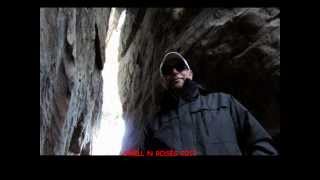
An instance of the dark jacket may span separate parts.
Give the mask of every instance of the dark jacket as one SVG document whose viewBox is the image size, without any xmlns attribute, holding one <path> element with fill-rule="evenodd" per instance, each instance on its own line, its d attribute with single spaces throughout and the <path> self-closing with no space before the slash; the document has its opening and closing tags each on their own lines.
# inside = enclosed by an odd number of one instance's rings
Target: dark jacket
<svg viewBox="0 0 320 180">
<path fill-rule="evenodd" d="M 152 121 L 147 124 L 145 130 L 145 139 L 143 145 L 143 150 L 157 150 L 196 151 L 196 155 L 277 155 L 276 151 L 271 144 L 271 137 L 246 108 L 242 105 L 233 97 L 225 93 L 208 93 L 193 81 L 187 80 L 184 86 L 183 95 L 178 98 L 168 91 L 162 102 L 161 110 Z"/>
</svg>

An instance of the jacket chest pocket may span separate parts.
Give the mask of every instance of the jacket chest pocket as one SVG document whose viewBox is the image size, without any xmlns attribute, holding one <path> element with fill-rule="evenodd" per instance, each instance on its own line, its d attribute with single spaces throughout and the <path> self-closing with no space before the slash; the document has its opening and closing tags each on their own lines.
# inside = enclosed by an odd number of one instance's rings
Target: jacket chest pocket
<svg viewBox="0 0 320 180">
<path fill-rule="evenodd" d="M 174 130 L 175 122 L 177 121 L 178 117 L 176 114 L 172 113 L 169 114 L 165 116 L 162 116 L 159 122 L 159 125 L 155 132 L 154 136 L 158 139 L 162 140 L 164 142 L 169 146 L 172 146 L 170 145 L 174 144 L 175 136 L 176 136 Z"/>
<path fill-rule="evenodd" d="M 207 143 L 209 143 L 236 142 L 235 137 L 235 133 L 234 128 L 229 110 L 230 109 L 226 106 L 219 106 L 221 107 L 211 108 L 204 108 L 195 113 L 194 118 L 198 119 L 199 125 L 199 127 L 202 132 L 201 132 L 205 138 Z"/>
</svg>

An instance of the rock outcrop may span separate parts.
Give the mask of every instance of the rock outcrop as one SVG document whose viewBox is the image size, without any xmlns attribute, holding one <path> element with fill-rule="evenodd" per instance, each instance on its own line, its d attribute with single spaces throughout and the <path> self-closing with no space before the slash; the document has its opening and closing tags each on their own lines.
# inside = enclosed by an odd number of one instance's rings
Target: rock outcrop
<svg viewBox="0 0 320 180">
<path fill-rule="evenodd" d="M 102 102 L 102 87 L 103 83 L 101 73 L 105 58 L 105 41 L 107 34 L 110 8 L 41 8 L 40 11 L 40 155 L 89 154 L 92 140 L 93 133 L 99 124 Z"/>
</svg>

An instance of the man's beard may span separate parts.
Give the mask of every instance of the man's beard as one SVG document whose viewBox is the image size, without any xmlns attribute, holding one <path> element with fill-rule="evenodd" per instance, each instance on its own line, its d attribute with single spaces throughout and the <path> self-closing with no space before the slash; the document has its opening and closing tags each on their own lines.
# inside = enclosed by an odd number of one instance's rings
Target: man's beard
<svg viewBox="0 0 320 180">
<path fill-rule="evenodd" d="M 186 79 L 180 78 L 176 78 L 172 80 L 171 80 L 169 84 L 170 88 L 175 89 L 179 89 L 183 87 L 185 80 Z"/>
</svg>

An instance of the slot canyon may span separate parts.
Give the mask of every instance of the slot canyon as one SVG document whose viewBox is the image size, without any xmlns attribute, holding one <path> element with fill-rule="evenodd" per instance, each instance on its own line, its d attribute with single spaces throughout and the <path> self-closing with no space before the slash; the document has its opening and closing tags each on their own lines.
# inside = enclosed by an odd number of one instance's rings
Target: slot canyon
<svg viewBox="0 0 320 180">
<path fill-rule="evenodd" d="M 104 129 L 104 119 L 110 117 L 117 117 L 115 123 L 123 122 L 125 129 L 122 134 L 119 153 L 131 149 L 137 148 L 144 139 L 143 128 L 159 109 L 159 105 L 164 91 L 160 81 L 159 67 L 164 54 L 169 51 L 178 51 L 186 58 L 194 74 L 194 80 L 210 91 L 215 92 L 223 92 L 233 95 L 251 112 L 274 139 L 276 149 L 280 152 L 280 8 L 273 8 L 40 8 L 40 155 L 94 155 L 95 139 Z M 104 114 L 103 109 L 110 110 Z M 114 102 L 116 98 L 120 102 Z"/>
</svg>

